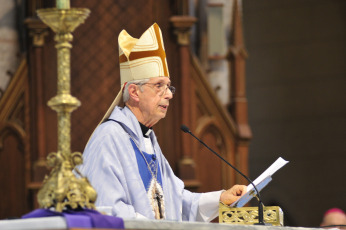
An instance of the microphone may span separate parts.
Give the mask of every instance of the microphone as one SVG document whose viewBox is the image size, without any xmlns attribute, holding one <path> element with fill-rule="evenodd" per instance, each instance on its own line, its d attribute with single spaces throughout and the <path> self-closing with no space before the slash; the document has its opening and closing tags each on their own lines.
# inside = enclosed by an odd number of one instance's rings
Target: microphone
<svg viewBox="0 0 346 230">
<path fill-rule="evenodd" d="M 216 152 L 213 150 L 208 146 L 201 140 L 194 135 L 189 129 L 186 125 L 181 125 L 181 130 L 186 133 L 188 133 L 196 139 L 203 145 L 222 160 L 228 165 L 241 175 L 251 184 L 252 184 L 256 192 L 258 200 L 258 208 L 259 222 L 254 225 L 265 225 L 263 215 L 264 215 L 263 210 L 263 203 L 260 197 L 260 193 L 259 192 L 254 184 L 251 179 L 250 179 L 235 167 L 232 165 Z"/>
</svg>

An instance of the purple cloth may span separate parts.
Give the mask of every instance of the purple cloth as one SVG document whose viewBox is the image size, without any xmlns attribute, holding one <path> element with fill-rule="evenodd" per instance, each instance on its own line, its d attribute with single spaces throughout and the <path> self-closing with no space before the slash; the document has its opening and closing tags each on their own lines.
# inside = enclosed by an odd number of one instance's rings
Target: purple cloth
<svg viewBox="0 0 346 230">
<path fill-rule="evenodd" d="M 124 229 L 124 223 L 122 219 L 117 217 L 104 215 L 94 210 L 89 209 L 71 210 L 64 210 L 62 213 L 58 212 L 52 211 L 48 209 L 37 209 L 21 217 L 24 218 L 35 218 L 42 217 L 61 216 L 65 217 L 65 219 L 69 228 L 75 227 L 82 228 L 111 228 Z"/>
</svg>

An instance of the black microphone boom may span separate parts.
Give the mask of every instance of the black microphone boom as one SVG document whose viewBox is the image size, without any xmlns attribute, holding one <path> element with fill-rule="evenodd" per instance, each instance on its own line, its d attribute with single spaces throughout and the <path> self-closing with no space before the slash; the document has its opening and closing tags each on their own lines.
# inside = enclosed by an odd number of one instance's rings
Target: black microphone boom
<svg viewBox="0 0 346 230">
<path fill-rule="evenodd" d="M 196 139 L 203 145 L 222 160 L 228 165 L 241 175 L 251 184 L 252 184 L 256 192 L 259 203 L 258 205 L 259 221 L 258 225 L 265 225 L 263 217 L 263 205 L 259 192 L 254 184 L 251 179 L 250 179 L 240 171 L 232 165 L 216 152 L 213 150 L 208 146 L 201 140 L 194 135 L 189 129 L 186 125 L 181 125 L 181 130 L 186 133 L 188 133 Z"/>
</svg>

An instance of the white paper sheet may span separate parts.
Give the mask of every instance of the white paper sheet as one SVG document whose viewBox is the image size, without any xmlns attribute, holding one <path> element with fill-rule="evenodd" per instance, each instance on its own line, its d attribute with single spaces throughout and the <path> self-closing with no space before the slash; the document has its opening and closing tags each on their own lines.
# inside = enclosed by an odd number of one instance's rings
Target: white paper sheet
<svg viewBox="0 0 346 230">
<path fill-rule="evenodd" d="M 288 163 L 289 162 L 283 159 L 284 158 L 279 157 L 278 159 L 255 180 L 253 182 L 255 185 L 258 191 L 260 191 L 272 180 L 272 176 L 275 172 Z M 230 205 L 232 207 L 242 207 L 254 197 L 256 196 L 256 192 L 251 183 L 247 187 L 247 193 L 242 196 L 239 200 L 235 202 Z"/>
</svg>

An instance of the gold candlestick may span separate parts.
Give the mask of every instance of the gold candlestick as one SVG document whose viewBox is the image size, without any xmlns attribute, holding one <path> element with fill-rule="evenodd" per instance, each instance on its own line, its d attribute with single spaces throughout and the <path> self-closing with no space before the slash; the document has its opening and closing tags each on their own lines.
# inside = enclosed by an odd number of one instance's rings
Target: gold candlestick
<svg viewBox="0 0 346 230">
<path fill-rule="evenodd" d="M 56 211 L 60 212 L 65 208 L 70 208 L 75 209 L 79 207 L 95 209 L 94 204 L 96 200 L 97 194 L 86 178 L 76 178 L 72 171 L 75 166 L 82 163 L 82 154 L 78 152 L 71 153 L 70 147 L 71 143 L 70 132 L 71 128 L 70 115 L 73 110 L 80 106 L 80 101 L 70 94 L 70 50 L 72 47 L 71 42 L 73 38 L 72 33 L 88 16 L 90 12 L 88 9 L 70 8 L 70 4 L 69 0 L 58 0 L 56 3 L 57 8 L 45 9 L 41 9 L 37 11 L 39 18 L 46 24 L 56 33 L 55 37 L 57 52 L 57 95 L 48 101 L 48 105 L 57 112 L 58 120 L 58 151 L 49 154 L 47 158 L 48 165 L 53 168 L 49 176 L 46 176 L 42 187 L 38 193 L 38 201 L 41 208 L 49 208 L 54 207 Z"/>
</svg>

